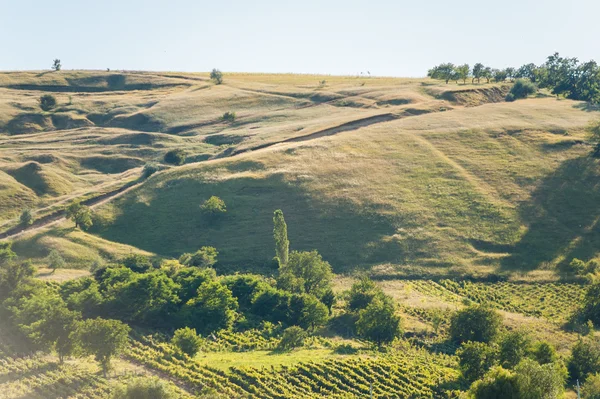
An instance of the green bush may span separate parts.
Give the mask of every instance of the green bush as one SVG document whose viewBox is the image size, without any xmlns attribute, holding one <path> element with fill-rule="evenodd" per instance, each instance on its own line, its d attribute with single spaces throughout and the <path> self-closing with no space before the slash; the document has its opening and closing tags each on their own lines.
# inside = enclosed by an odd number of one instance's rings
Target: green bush
<svg viewBox="0 0 600 399">
<path fill-rule="evenodd" d="M 481 378 L 485 375 L 490 368 L 496 364 L 497 354 L 495 348 L 487 344 L 479 342 L 466 342 L 461 345 L 457 352 L 459 360 L 459 365 L 464 378 L 467 382 L 472 382 Z"/>
<path fill-rule="evenodd" d="M 169 385 L 157 378 L 138 378 L 132 381 L 128 381 L 127 385 L 119 386 L 112 395 L 112 399 L 175 399 L 177 396 Z"/>
<path fill-rule="evenodd" d="M 579 340 L 572 349 L 571 357 L 569 360 L 568 367 L 570 376 L 573 380 L 577 379 L 581 380 L 585 380 L 588 375 L 598 373 L 600 372 L 600 343 L 594 339 L 586 338 L 580 338 Z"/>
<path fill-rule="evenodd" d="M 395 314 L 395 309 L 391 298 L 385 297 L 378 297 L 371 302 L 367 307 L 359 312 L 359 317 L 356 323 L 356 329 L 359 336 L 372 341 L 380 345 L 391 342 L 402 334 L 401 324 L 401 320 L 399 316 Z"/>
<path fill-rule="evenodd" d="M 188 327 L 187 327 L 176 330 L 172 339 L 171 340 L 171 344 L 175 346 L 184 353 L 185 353 L 191 357 L 194 357 L 200 350 L 202 342 L 202 338 L 197 335 L 196 330 Z"/>
<path fill-rule="evenodd" d="M 164 162 L 169 164 L 178 165 L 182 165 L 185 161 L 186 157 L 185 152 L 181 149 L 175 149 L 167 152 L 164 156 Z"/>
<path fill-rule="evenodd" d="M 501 322 L 501 317 L 496 311 L 481 305 L 475 305 L 458 311 L 451 317 L 450 336 L 452 340 L 459 344 L 467 341 L 486 342 L 492 341 L 498 333 Z"/>
<path fill-rule="evenodd" d="M 143 273 L 151 269 L 153 266 L 149 259 L 147 257 L 140 254 L 131 253 L 120 262 L 126 267 L 137 273 Z"/>
<path fill-rule="evenodd" d="M 49 111 L 55 107 L 57 103 L 56 99 L 53 95 L 49 94 L 44 94 L 46 95 L 41 96 L 39 100 L 40 108 L 45 111 Z"/>
<path fill-rule="evenodd" d="M 536 92 L 537 88 L 534 83 L 521 79 L 517 79 L 510 91 L 510 92 L 514 97 L 516 99 L 526 98 L 528 96 Z"/>
<path fill-rule="evenodd" d="M 218 252 L 215 247 L 205 246 L 199 249 L 199 250 L 192 254 L 187 253 L 182 255 L 179 260 L 180 263 L 186 266 L 205 267 L 210 267 L 214 265 L 217 260 Z"/>
<path fill-rule="evenodd" d="M 307 336 L 307 333 L 301 328 L 297 326 L 291 326 L 284 330 L 282 337 L 277 347 L 278 350 L 284 351 L 288 351 L 298 347 L 302 347 Z"/>
<path fill-rule="evenodd" d="M 600 399 L 600 374 L 593 374 L 588 377 L 587 381 L 583 385 L 581 389 L 582 397 L 584 399 Z"/>
<path fill-rule="evenodd" d="M 29 226 L 32 225 L 33 221 L 33 215 L 31 210 L 29 209 L 24 209 L 21 214 L 20 217 L 20 223 L 25 226 Z"/>
<path fill-rule="evenodd" d="M 159 165 L 153 162 L 149 162 L 144 165 L 142 172 L 142 176 L 144 179 L 149 177 L 153 174 L 160 170 Z"/>
<path fill-rule="evenodd" d="M 221 119 L 226 122 L 234 122 L 236 119 L 236 113 L 234 112 L 228 112 L 230 111 L 226 112 L 222 115 Z"/>
<path fill-rule="evenodd" d="M 512 102 L 516 100 L 515 96 L 511 93 L 508 93 L 505 98 L 505 101 L 510 102 Z"/>
<path fill-rule="evenodd" d="M 204 202 L 200 207 L 202 213 L 213 218 L 224 215 L 226 212 L 226 205 L 224 201 L 220 198 L 216 196 L 212 196 Z"/>
<path fill-rule="evenodd" d="M 211 71 L 210 78 L 216 84 L 222 84 L 223 80 L 223 75 L 221 71 L 215 68 Z"/>
</svg>

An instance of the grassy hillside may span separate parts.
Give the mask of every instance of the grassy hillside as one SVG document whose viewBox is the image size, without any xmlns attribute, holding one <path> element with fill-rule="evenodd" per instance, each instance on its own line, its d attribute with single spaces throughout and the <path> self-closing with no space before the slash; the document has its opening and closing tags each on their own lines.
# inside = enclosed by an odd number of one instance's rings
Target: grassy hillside
<svg viewBox="0 0 600 399">
<path fill-rule="evenodd" d="M 224 85 L 213 85 L 206 74 L 119 72 L 71 72 L 49 73 L 0 73 L 0 183 L 4 185 L 0 216 L 5 226 L 13 225 L 23 207 L 33 207 L 40 216 L 83 196 L 91 196 L 117 188 L 137 177 L 141 166 L 148 161 L 160 161 L 167 150 L 180 147 L 187 152 L 187 165 L 167 168 L 125 195 L 97 209 L 97 221 L 91 235 L 170 258 L 207 244 L 219 248 L 221 265 L 238 271 L 266 265 L 273 256 L 271 212 L 280 208 L 285 213 L 293 249 L 318 249 L 338 272 L 370 267 L 382 275 L 480 273 L 508 270 L 551 269 L 573 257 L 590 258 L 596 256 L 598 236 L 593 224 L 598 210 L 597 161 L 590 158 L 584 127 L 599 115 L 579 103 L 542 96 L 512 103 L 503 102 L 506 85 L 449 85 L 424 79 L 369 78 L 296 75 L 226 74 Z M 229 211 L 219 222 L 206 220 L 199 209 L 202 202 L 214 194 L 224 199 Z M 38 258 L 52 247 L 36 240 L 36 254 L 30 254 L 31 236 L 19 238 L 16 247 L 24 255 Z M 60 104 L 50 112 L 42 112 L 36 103 L 40 95 L 51 91 Z M 67 253 L 91 253 L 66 249 L 68 241 L 101 255 L 89 242 L 79 244 L 71 235 L 59 234 Z M 225 124 L 220 117 L 226 112 L 236 112 L 236 121 Z M 76 262 L 83 264 L 92 257 L 86 255 Z"/>
</svg>

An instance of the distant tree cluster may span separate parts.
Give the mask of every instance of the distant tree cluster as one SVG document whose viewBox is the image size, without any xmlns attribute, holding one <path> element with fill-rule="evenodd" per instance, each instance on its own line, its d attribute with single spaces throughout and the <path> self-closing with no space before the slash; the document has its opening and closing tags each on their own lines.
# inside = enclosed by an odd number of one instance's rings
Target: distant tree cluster
<svg viewBox="0 0 600 399">
<path fill-rule="evenodd" d="M 472 83 L 479 83 L 482 78 L 489 83 L 492 79 L 497 82 L 512 81 L 517 78 L 525 79 L 540 88 L 548 88 L 553 94 L 571 99 L 596 103 L 600 102 L 600 68 L 596 62 L 592 60 L 581 64 L 577 58 L 563 58 L 557 52 L 547 58 L 546 62 L 538 66 L 532 63 L 524 65 L 519 68 L 494 69 L 479 63 L 470 68 L 468 64 L 456 65 L 449 63 L 444 63 L 436 66 L 428 71 L 428 76 L 434 79 L 442 80 L 447 83 L 452 81 L 465 83 L 469 77 Z M 524 86 L 527 91 L 534 86 Z M 521 98 L 517 94 L 513 93 L 516 98 Z"/>
</svg>

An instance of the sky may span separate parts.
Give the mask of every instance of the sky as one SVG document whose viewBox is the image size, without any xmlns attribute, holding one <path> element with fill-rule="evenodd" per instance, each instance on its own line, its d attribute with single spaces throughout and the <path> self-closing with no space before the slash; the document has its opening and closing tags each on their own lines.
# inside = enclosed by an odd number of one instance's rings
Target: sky
<svg viewBox="0 0 600 399">
<path fill-rule="evenodd" d="M 417 77 L 425 75 L 431 66 L 444 62 L 475 64 L 480 62 L 498 69 L 532 62 L 540 64 L 553 52 L 585 61 L 592 59 L 600 61 L 600 44 L 597 19 L 600 14 L 600 0 L 507 0 L 501 1 L 395 0 L 345 1 L 331 0 L 172 0 L 168 1 L 148 0 L 0 0 L 0 70 L 34 70 L 49 69 L 54 58 L 60 58 L 64 69 L 93 69 L 175 71 L 208 71 L 215 68 L 228 72 L 316 73 L 338 75 L 353 75 L 369 71 L 372 75 Z"/>
</svg>

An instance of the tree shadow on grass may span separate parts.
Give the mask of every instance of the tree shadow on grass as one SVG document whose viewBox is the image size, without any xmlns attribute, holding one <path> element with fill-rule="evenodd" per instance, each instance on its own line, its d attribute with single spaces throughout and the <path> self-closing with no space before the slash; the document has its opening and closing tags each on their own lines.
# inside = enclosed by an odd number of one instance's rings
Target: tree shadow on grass
<svg viewBox="0 0 600 399">
<path fill-rule="evenodd" d="M 324 200 L 310 196 L 298 185 L 284 181 L 281 175 L 271 175 L 264 178 L 244 177 L 207 181 L 187 177 L 164 182 L 150 181 L 141 189 L 118 200 L 115 205 L 120 209 L 115 219 L 102 226 L 96 226 L 96 232 L 106 239 L 125 243 L 166 256 L 177 257 L 182 253 L 196 250 L 202 246 L 210 245 L 218 249 L 220 267 L 229 265 L 238 271 L 253 270 L 270 262 L 274 255 L 273 226 L 273 212 L 277 209 L 283 210 L 288 227 L 291 250 L 318 250 L 325 260 L 329 261 L 337 272 L 345 271 L 349 266 L 372 264 L 385 261 L 399 261 L 404 255 L 400 246 L 396 242 L 385 243 L 382 237 L 393 235 L 396 230 L 392 222 L 379 214 L 374 210 L 339 200 Z M 200 205 L 213 194 L 225 200 L 227 208 L 225 216 L 217 223 L 210 223 L 202 214 Z"/>
<path fill-rule="evenodd" d="M 532 270 L 561 259 L 560 266 L 574 258 L 588 259 L 594 256 L 600 248 L 600 227 L 598 222 L 600 218 L 600 168 L 597 160 L 588 156 L 564 161 L 556 171 L 541 181 L 538 187 L 532 194 L 530 201 L 520 206 L 519 212 L 523 221 L 529 229 L 512 250 L 512 254 L 503 261 L 502 267 L 507 270 Z"/>
</svg>

